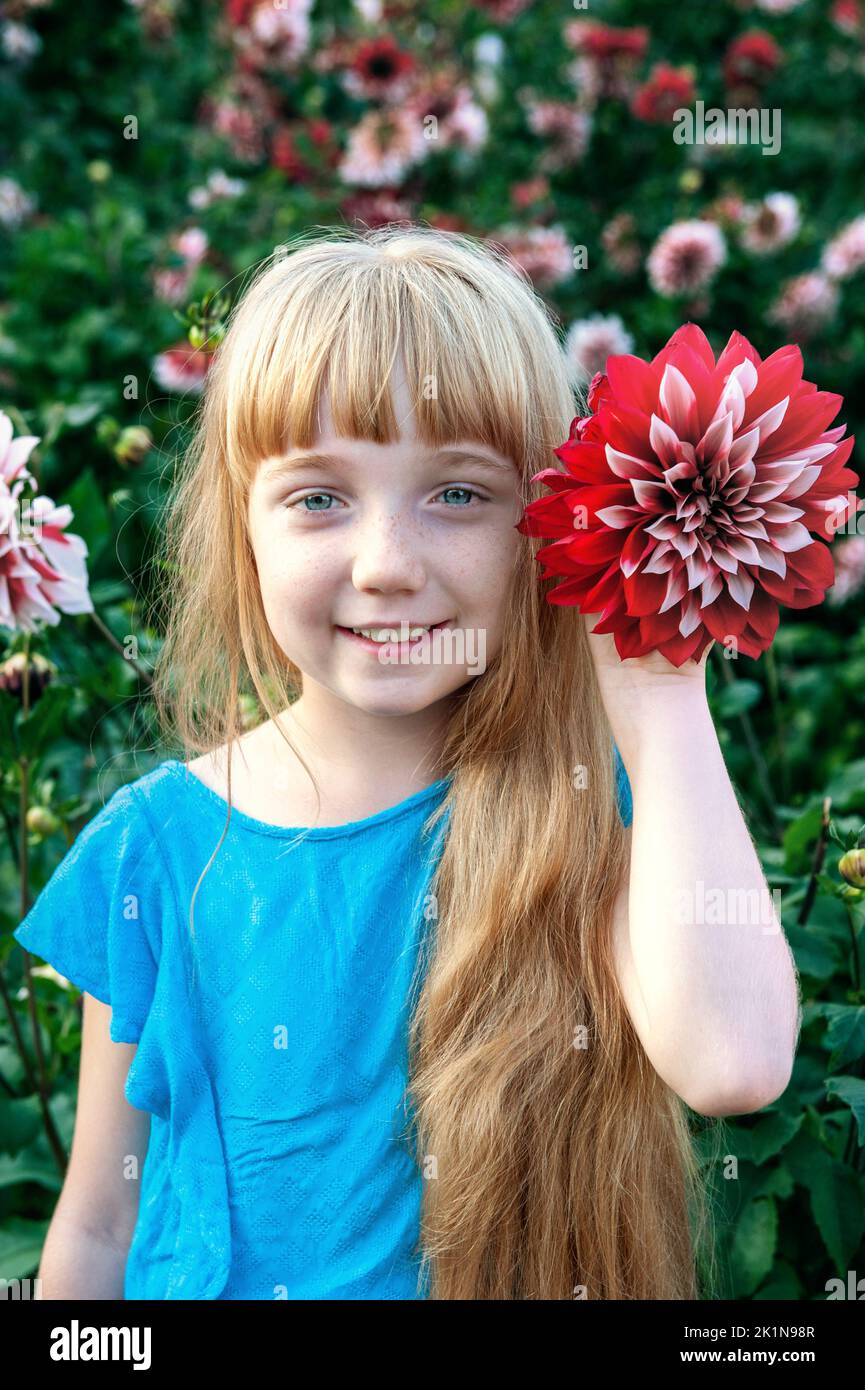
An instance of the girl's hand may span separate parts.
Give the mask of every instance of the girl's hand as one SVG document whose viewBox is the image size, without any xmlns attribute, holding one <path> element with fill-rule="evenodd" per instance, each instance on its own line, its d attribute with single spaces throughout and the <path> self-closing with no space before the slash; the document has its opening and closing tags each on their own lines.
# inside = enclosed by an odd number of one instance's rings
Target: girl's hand
<svg viewBox="0 0 865 1390">
<path fill-rule="evenodd" d="M 598 621 L 599 614 L 582 614 L 599 681 L 619 680 L 623 678 L 629 684 L 656 684 L 660 681 L 692 682 L 704 687 L 707 658 L 714 643 L 714 638 L 706 647 L 699 661 L 690 659 L 678 668 L 659 652 L 653 652 L 643 657 L 630 657 L 624 660 L 619 656 L 612 634 L 593 634 L 591 630 Z"/>
<path fill-rule="evenodd" d="M 602 697 L 615 740 L 627 764 L 629 750 L 639 738 L 641 725 L 651 725 L 653 717 L 658 717 L 659 706 L 675 708 L 675 717 L 684 721 L 682 731 L 686 736 L 689 712 L 707 707 L 706 666 L 714 640 L 708 644 L 699 661 L 688 660 L 678 669 L 659 652 L 624 660 L 620 657 L 612 634 L 593 634 L 591 629 L 598 622 L 599 614 L 582 614 Z"/>
</svg>

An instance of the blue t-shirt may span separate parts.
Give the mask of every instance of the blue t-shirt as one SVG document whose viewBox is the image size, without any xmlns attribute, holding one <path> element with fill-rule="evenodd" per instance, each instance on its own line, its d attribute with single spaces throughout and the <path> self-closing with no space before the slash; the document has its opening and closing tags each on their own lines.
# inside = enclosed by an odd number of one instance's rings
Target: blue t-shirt
<svg viewBox="0 0 865 1390">
<path fill-rule="evenodd" d="M 427 1296 L 418 1274 L 422 1179 L 404 1132 L 412 1111 L 406 1096 L 409 1005 L 419 989 L 418 950 L 434 911 L 427 889 L 446 834 L 447 814 L 433 827 L 426 823 L 448 792 L 450 776 L 367 819 L 333 827 L 283 829 L 232 809 L 229 829 L 194 897 L 194 940 L 189 931 L 189 902 L 224 830 L 227 803 L 174 759 L 117 790 L 79 835 L 14 933 L 20 943 L 77 986 L 112 1006 L 111 1039 L 138 1045 L 124 1087 L 127 1101 L 151 1114 L 149 1145 L 140 1180 L 139 1213 L 126 1264 L 125 1299 L 415 1299 Z M 619 813 L 631 824 L 631 789 L 616 749 Z"/>
</svg>

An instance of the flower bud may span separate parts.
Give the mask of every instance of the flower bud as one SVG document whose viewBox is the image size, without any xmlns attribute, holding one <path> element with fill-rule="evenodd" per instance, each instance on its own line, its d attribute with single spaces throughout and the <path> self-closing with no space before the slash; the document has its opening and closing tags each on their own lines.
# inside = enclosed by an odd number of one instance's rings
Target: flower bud
<svg viewBox="0 0 865 1390">
<path fill-rule="evenodd" d="M 855 848 L 846 852 L 841 859 L 838 866 L 840 874 L 851 885 L 858 888 L 865 888 L 865 848 Z"/>
<path fill-rule="evenodd" d="M 121 464 L 128 465 L 136 465 L 141 462 L 153 446 L 153 440 L 149 430 L 140 426 L 134 426 L 123 429 L 114 447 L 114 455 Z"/>
<path fill-rule="evenodd" d="M 57 668 L 37 652 L 31 652 L 29 660 L 29 682 L 28 689 L 30 704 L 37 699 L 56 673 Z M 0 664 L 0 688 L 20 698 L 23 686 L 23 674 L 26 655 L 22 652 L 15 652 Z"/>
<path fill-rule="evenodd" d="M 42 836 L 48 836 L 60 830 L 62 825 L 61 821 L 49 808 L 41 806 L 31 806 L 26 813 L 26 825 L 28 830 Z"/>
</svg>

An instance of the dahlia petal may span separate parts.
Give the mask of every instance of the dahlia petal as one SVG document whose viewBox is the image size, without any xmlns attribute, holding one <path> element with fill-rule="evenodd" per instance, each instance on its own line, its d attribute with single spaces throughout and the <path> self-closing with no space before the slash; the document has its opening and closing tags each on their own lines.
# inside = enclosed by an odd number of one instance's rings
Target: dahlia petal
<svg viewBox="0 0 865 1390">
<path fill-rule="evenodd" d="M 725 580 L 728 591 L 733 599 L 744 609 L 748 609 L 755 587 L 754 580 L 746 570 L 739 570 L 735 573 L 726 575 Z"/>
<path fill-rule="evenodd" d="M 610 470 L 618 476 L 624 479 L 637 479 L 654 482 L 658 475 L 657 468 L 646 461 L 620 452 L 607 443 L 605 447 L 605 456 Z"/>
<path fill-rule="evenodd" d="M 815 539 L 808 548 L 799 552 L 788 561 L 789 568 L 803 582 L 810 586 L 826 589 L 834 582 L 834 564 L 829 546 Z"/>
<path fill-rule="evenodd" d="M 726 543 L 728 551 L 745 564 L 756 563 L 759 559 L 759 553 L 754 542 L 741 534 L 736 535 L 730 534 L 727 539 Z"/>
<path fill-rule="evenodd" d="M 699 605 L 693 595 L 690 595 L 684 605 L 679 625 L 679 630 L 682 636 L 688 638 L 702 623 Z"/>
<path fill-rule="evenodd" d="M 686 534 L 678 530 L 670 539 L 671 543 L 684 560 L 698 548 L 698 537 L 693 533 Z"/>
<path fill-rule="evenodd" d="M 785 497 L 792 499 L 797 497 L 807 492 L 820 476 L 821 472 L 819 465 L 809 465 L 803 469 L 799 477 L 786 489 Z"/>
<path fill-rule="evenodd" d="M 802 458 L 808 463 L 814 463 L 832 454 L 835 449 L 835 444 L 830 441 L 819 441 L 812 445 L 797 448 L 796 453 L 797 458 Z M 788 450 L 773 456 L 765 451 L 761 451 L 761 463 L 773 463 L 782 461 L 789 456 Z"/>
<path fill-rule="evenodd" d="M 663 465 L 673 465 L 678 462 L 678 455 L 679 439 L 675 430 L 666 422 L 653 412 L 651 416 L 649 439 L 651 447 Z"/>
<path fill-rule="evenodd" d="M 645 457 L 651 452 L 647 414 L 619 402 L 613 403 L 608 402 L 603 405 L 598 416 L 606 440 L 619 450 L 634 457 L 641 458 Z"/>
<path fill-rule="evenodd" d="M 702 554 L 695 552 L 685 558 L 685 565 L 688 576 L 688 589 L 692 590 L 702 584 L 710 572 L 710 568 Z"/>
<path fill-rule="evenodd" d="M 725 384 L 716 408 L 713 419 L 721 418 L 729 412 L 732 417 L 734 431 L 739 428 L 744 417 L 746 406 L 745 395 L 738 375 L 732 374 Z"/>
<path fill-rule="evenodd" d="M 595 516 L 606 525 L 618 529 L 625 529 L 633 526 L 637 520 L 645 516 L 645 512 L 641 507 L 633 506 L 610 506 L 597 510 Z"/>
<path fill-rule="evenodd" d="M 712 555 L 714 563 L 722 570 L 729 573 L 735 573 L 738 567 L 738 560 L 728 552 L 725 543 L 717 541 L 713 546 Z"/>
<path fill-rule="evenodd" d="M 702 607 L 704 607 L 711 603 L 721 591 L 723 587 L 721 577 L 717 569 L 713 569 L 707 576 L 703 583 L 701 590 L 700 602 Z"/>
<path fill-rule="evenodd" d="M 785 345 L 765 359 L 758 367 L 759 381 L 748 401 L 747 414 L 749 419 L 757 416 L 785 394 L 793 398 L 798 396 L 802 389 L 803 358 L 800 348 L 795 345 Z"/>
<path fill-rule="evenodd" d="M 732 411 L 728 410 L 724 415 L 715 418 L 709 425 L 696 447 L 697 457 L 701 462 L 710 461 L 718 454 L 727 455 L 731 447 L 734 432 Z"/>
<path fill-rule="evenodd" d="M 834 418 L 843 403 L 843 398 L 837 394 L 815 391 L 809 394 L 799 395 L 791 400 L 785 419 L 773 441 L 773 449 L 782 450 L 791 455 L 796 453 L 799 447 L 811 444 L 818 440 Z"/>
<path fill-rule="evenodd" d="M 786 414 L 789 404 L 789 397 L 785 397 L 751 422 L 750 429 L 759 429 L 761 443 L 779 428 Z"/>
<path fill-rule="evenodd" d="M 668 542 L 664 541 L 655 547 L 648 561 L 643 567 L 643 573 L 666 573 L 679 563 L 680 558 Z"/>
<path fill-rule="evenodd" d="M 722 643 L 730 636 L 738 636 L 748 623 L 749 614 L 748 610 L 734 602 L 727 591 L 723 588 L 713 602 L 704 606 L 701 612 L 702 621 L 713 637 Z"/>
<path fill-rule="evenodd" d="M 784 523 L 801 518 L 804 514 L 803 509 L 792 507 L 783 502 L 774 501 L 768 503 L 764 509 L 765 519 L 769 522 L 776 523 Z M 740 526 L 740 530 L 745 529 Z"/>
<path fill-rule="evenodd" d="M 608 357 L 606 365 L 606 373 L 613 396 L 648 414 L 653 410 L 657 398 L 659 373 L 650 364 L 631 354 L 615 354 Z"/>
<path fill-rule="evenodd" d="M 637 617 L 658 612 L 660 608 L 667 590 L 667 578 L 659 575 L 646 575 L 641 573 L 624 579 L 623 586 L 627 611 L 630 616 Z"/>
<path fill-rule="evenodd" d="M 689 322 L 680 326 L 673 334 L 664 348 L 654 357 L 654 365 L 666 365 L 671 349 L 686 346 L 711 372 L 715 366 L 715 358 L 709 341 L 704 331 L 695 323 Z"/>
<path fill-rule="evenodd" d="M 759 506 L 753 506 L 740 502 L 736 514 L 736 523 L 737 529 L 753 538 L 767 539 L 765 529 L 760 520 L 763 515 L 763 508 Z"/>
<path fill-rule="evenodd" d="M 663 483 L 632 478 L 631 485 L 636 500 L 644 510 L 654 514 L 666 513 L 671 494 Z"/>
<path fill-rule="evenodd" d="M 667 421 L 672 427 L 680 439 L 688 439 L 692 442 L 698 426 L 697 402 L 695 394 L 690 384 L 680 370 L 672 364 L 668 364 L 664 370 L 659 392 L 660 403 L 666 415 Z"/>
<path fill-rule="evenodd" d="M 748 362 L 752 367 L 757 368 L 761 366 L 761 360 L 759 355 L 746 337 L 735 329 L 728 340 L 718 359 L 716 370 L 723 375 L 733 370 L 744 361 Z"/>
<path fill-rule="evenodd" d="M 645 527 L 641 524 L 633 528 L 624 544 L 620 560 L 621 572 L 626 576 L 634 572 L 640 565 L 647 555 L 651 556 L 657 547 L 653 538 L 646 536 Z"/>
<path fill-rule="evenodd" d="M 674 541 L 680 534 L 678 522 L 673 517 L 666 515 L 660 517 L 647 526 L 648 533 L 661 540 Z"/>
<path fill-rule="evenodd" d="M 772 543 L 787 554 L 812 546 L 813 539 L 807 529 L 798 522 L 792 522 L 787 525 L 775 528 L 772 533 Z"/>
<path fill-rule="evenodd" d="M 659 610 L 660 614 L 666 612 L 674 605 L 679 603 L 688 592 L 685 577 L 684 570 L 677 573 L 671 572 L 668 577 L 666 594 Z"/>
<path fill-rule="evenodd" d="M 758 429 L 752 429 L 734 439 L 729 450 L 729 461 L 732 468 L 746 462 L 751 462 L 760 442 L 760 434 Z"/>
<path fill-rule="evenodd" d="M 761 564 L 763 570 L 772 570 L 773 574 L 781 575 L 782 581 L 787 572 L 787 563 L 782 550 L 776 550 L 774 546 L 762 541 L 755 541 L 759 554 L 758 564 Z"/>
</svg>

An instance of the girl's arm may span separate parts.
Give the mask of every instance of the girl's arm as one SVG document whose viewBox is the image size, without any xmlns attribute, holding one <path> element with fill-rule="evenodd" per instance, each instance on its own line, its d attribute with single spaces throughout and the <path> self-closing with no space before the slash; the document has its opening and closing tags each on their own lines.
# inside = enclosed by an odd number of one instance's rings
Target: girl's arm
<svg viewBox="0 0 865 1390">
<path fill-rule="evenodd" d="M 786 1089 L 792 1070 L 800 1019 L 796 969 L 753 843 L 726 769 L 706 697 L 703 660 L 696 675 L 654 669 L 630 671 L 619 663 L 598 670 L 612 730 L 630 782 L 633 799 L 629 872 L 616 905 L 614 923 L 618 972 L 625 1001 L 637 1032 L 656 1071 L 692 1108 L 710 1116 L 762 1109 Z"/>
<path fill-rule="evenodd" d="M 149 1140 L 150 1113 L 131 1107 L 124 1095 L 127 1074 L 136 1049 L 135 1044 L 115 1043 L 109 1037 L 111 1007 L 85 993 L 83 1030 L 76 1117 L 70 1160 L 62 1191 L 45 1240 L 39 1271 L 42 1299 L 122 1300 L 127 1253 L 137 1220 L 141 1173 Z"/>
</svg>

